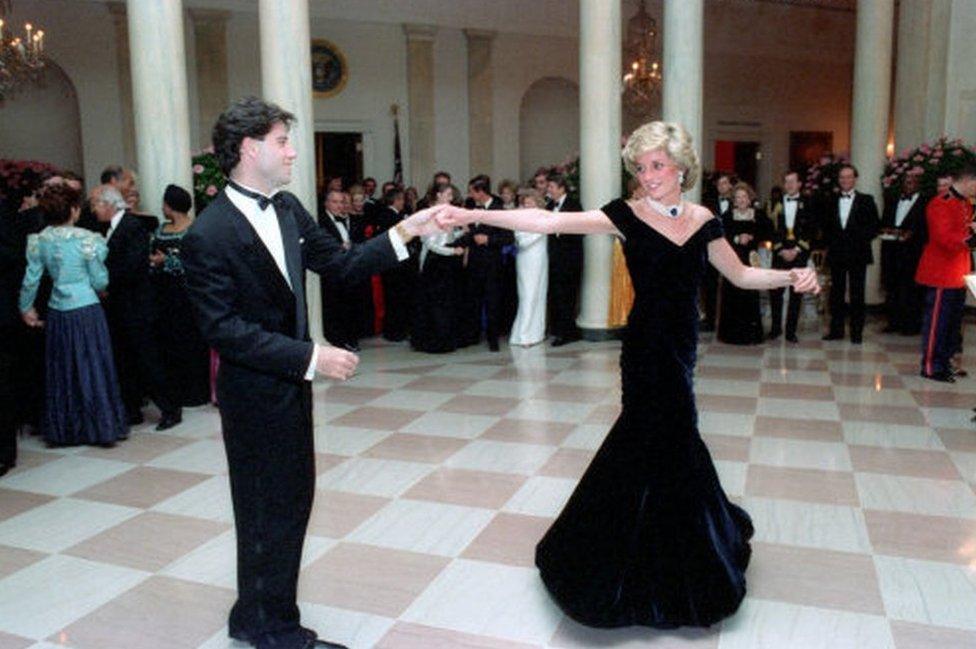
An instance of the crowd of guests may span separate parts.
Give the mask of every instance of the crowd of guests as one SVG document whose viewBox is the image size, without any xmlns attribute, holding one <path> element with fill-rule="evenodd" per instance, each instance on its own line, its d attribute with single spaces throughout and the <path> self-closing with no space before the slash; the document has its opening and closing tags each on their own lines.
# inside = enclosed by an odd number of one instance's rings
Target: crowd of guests
<svg viewBox="0 0 976 649">
<path fill-rule="evenodd" d="M 362 285 L 350 287 L 322 277 L 324 335 L 329 342 L 356 352 L 360 339 L 378 334 L 391 341 L 408 341 L 414 350 L 430 353 L 443 353 L 485 342 L 490 351 L 499 351 L 499 340 L 507 334 L 511 345 L 530 346 L 542 343 L 551 334 L 553 346 L 560 346 L 581 338 L 575 323 L 582 270 L 582 237 L 577 235 L 541 235 L 508 231 L 475 222 L 469 227 L 433 234 L 414 242 L 410 260 Z M 413 211 L 432 205 L 447 203 L 488 210 L 500 210 L 523 206 L 574 211 L 581 208 L 569 195 L 565 176 L 542 168 L 522 187 L 511 181 L 501 182 L 495 194 L 489 177 L 482 174 L 471 177 L 463 194 L 446 171 L 436 173 L 422 198 L 412 187 L 404 189 L 391 182 L 383 185 L 375 197 L 377 183 L 370 177 L 344 188 L 341 178 L 329 181 L 324 192 L 318 223 L 348 246 L 384 233 Z"/>
<path fill-rule="evenodd" d="M 210 356 L 197 331 L 184 290 L 179 242 L 191 223 L 192 198 L 187 191 L 174 185 L 167 186 L 161 207 L 164 220 L 142 212 L 134 174 L 118 167 L 108 167 L 86 197 L 81 179 L 69 174 L 47 178 L 27 194 L 6 196 L 0 210 L 0 476 L 16 464 L 16 432 L 29 426 L 51 446 L 90 444 L 110 447 L 127 438 L 130 427 L 144 422 L 143 409 L 151 399 L 161 413 L 155 429 L 166 430 L 182 423 L 182 408 L 210 402 Z"/>
<path fill-rule="evenodd" d="M 853 344 L 861 344 L 865 325 L 865 285 L 868 266 L 874 263 L 873 240 L 881 237 L 881 273 L 886 323 L 883 332 L 922 337 L 921 376 L 948 383 L 965 374 L 957 362 L 962 350 L 961 328 L 965 294 L 964 276 L 972 270 L 973 199 L 976 194 L 976 170 L 967 166 L 939 180 L 934 194 L 922 195 L 919 175 L 905 174 L 898 191 L 887 196 L 880 214 L 874 196 L 857 190 L 858 170 L 848 163 L 838 170 L 838 193 L 826 197 L 805 195 L 799 171 L 787 171 L 765 204 L 757 200 L 753 188 L 724 172 L 717 175 L 708 205 L 722 219 L 725 235 L 744 264 L 760 265 L 760 249 L 769 250 L 772 268 L 804 267 L 813 264 L 812 255 L 821 254 L 823 271 L 829 278 L 829 327 L 822 340 L 843 340 L 846 333 Z M 720 341 L 732 344 L 755 344 L 784 335 L 783 305 L 786 300 L 785 339 L 796 343 L 802 296 L 790 290 L 787 298 L 782 288 L 770 292 L 771 328 L 764 333 L 758 293 L 740 290 L 711 273 L 702 292 L 703 330 L 713 330 Z"/>
</svg>

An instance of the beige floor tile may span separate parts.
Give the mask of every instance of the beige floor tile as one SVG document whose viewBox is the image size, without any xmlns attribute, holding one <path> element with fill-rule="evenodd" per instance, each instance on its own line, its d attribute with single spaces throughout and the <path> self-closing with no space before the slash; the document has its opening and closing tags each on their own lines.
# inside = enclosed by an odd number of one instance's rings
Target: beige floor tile
<svg viewBox="0 0 976 649">
<path fill-rule="evenodd" d="M 716 434 L 703 434 L 702 437 L 706 444 L 713 458 L 717 460 L 726 460 L 740 462 L 748 462 L 750 451 L 750 439 L 746 437 Z"/>
<path fill-rule="evenodd" d="M 342 543 L 305 568 L 300 585 L 300 600 L 396 618 L 407 608 L 449 562 L 449 558 L 357 544 Z"/>
<path fill-rule="evenodd" d="M 541 646 L 481 636 L 450 630 L 403 622 L 399 622 L 376 644 L 375 649 L 536 649 Z"/>
<path fill-rule="evenodd" d="M 0 579 L 12 574 L 45 558 L 47 554 L 41 552 L 8 546 L 0 546 Z"/>
<path fill-rule="evenodd" d="M 503 418 L 482 434 L 482 438 L 500 441 L 558 446 L 574 431 L 575 425 L 571 423 L 531 420 L 508 418 Z"/>
<path fill-rule="evenodd" d="M 73 497 L 146 509 L 210 478 L 209 475 L 149 467 L 136 467 L 130 471 L 88 488 L 74 495 Z"/>
<path fill-rule="evenodd" d="M 842 420 L 870 421 L 874 422 L 905 425 L 926 425 L 926 420 L 922 413 L 917 407 L 901 406 L 879 406 L 863 404 L 854 404 L 840 403 L 838 406 Z"/>
<path fill-rule="evenodd" d="M 782 398 L 805 400 L 830 401 L 834 400 L 834 393 L 832 387 L 819 385 L 786 383 L 762 383 L 760 386 L 760 391 L 759 395 L 763 397 Z M 798 408 L 803 407 L 798 403 Z"/>
<path fill-rule="evenodd" d="M 464 390 L 477 382 L 477 380 L 442 376 L 431 376 L 422 376 L 404 386 L 404 389 L 455 394 L 460 393 Z"/>
<path fill-rule="evenodd" d="M 462 558 L 527 567 L 533 567 L 534 563 L 536 545 L 552 524 L 553 519 L 541 517 L 507 513 L 498 514 L 461 554 Z"/>
<path fill-rule="evenodd" d="M 450 400 L 438 407 L 438 410 L 452 413 L 489 416 L 504 416 L 518 405 L 519 401 L 513 398 L 464 395 L 457 395 Z"/>
<path fill-rule="evenodd" d="M 698 409 L 713 412 L 731 413 L 740 414 L 756 414 L 758 399 L 751 397 L 742 397 L 710 394 L 708 395 L 698 395 L 696 398 Z"/>
<path fill-rule="evenodd" d="M 363 457 L 433 463 L 437 464 L 442 462 L 465 446 L 466 442 L 462 439 L 403 433 L 397 433 L 388 437 L 361 454 Z"/>
<path fill-rule="evenodd" d="M 911 393 L 918 405 L 924 407 L 950 407 L 955 408 L 970 409 L 976 405 L 976 401 L 972 394 L 959 392 L 930 390 L 914 390 Z"/>
<path fill-rule="evenodd" d="M 558 384 L 551 383 L 539 389 L 532 397 L 536 399 L 561 402 L 580 403 L 599 403 L 604 400 L 609 392 L 608 388 Z"/>
<path fill-rule="evenodd" d="M 835 372 L 830 373 L 832 383 L 839 388 L 844 386 L 855 387 L 867 387 L 880 390 L 885 389 L 900 389 L 904 387 L 904 383 L 900 377 L 888 374 L 874 373 Z"/>
<path fill-rule="evenodd" d="M 859 506 L 859 499 L 853 474 L 849 472 L 756 465 L 749 465 L 745 490 L 745 495 L 841 505 Z"/>
<path fill-rule="evenodd" d="M 0 521 L 8 519 L 32 509 L 45 504 L 55 499 L 53 496 L 29 492 L 0 488 Z"/>
<path fill-rule="evenodd" d="M 514 366 L 501 369 L 489 378 L 496 380 L 514 380 L 532 382 L 538 382 L 547 381 L 557 375 L 558 371 L 546 369 L 541 367 L 520 367 Z"/>
<path fill-rule="evenodd" d="M 695 372 L 696 378 L 703 378 L 721 380 L 748 381 L 758 381 L 762 370 L 749 368 L 728 367 L 704 365 L 697 368 Z"/>
<path fill-rule="evenodd" d="M 761 437 L 777 437 L 793 439 L 816 441 L 843 442 L 843 432 L 841 423 L 836 421 L 812 419 L 798 419 L 764 416 L 757 416 L 755 420 L 754 435 Z"/>
<path fill-rule="evenodd" d="M 308 534 L 335 539 L 342 539 L 391 501 L 387 498 L 337 491 L 317 490 L 308 527 Z"/>
<path fill-rule="evenodd" d="M 854 471 L 950 480 L 961 478 L 947 451 L 889 448 L 869 446 L 850 445 L 849 450 Z"/>
<path fill-rule="evenodd" d="M 937 428 L 936 432 L 939 437 L 947 449 L 951 451 L 976 452 L 976 429 Z"/>
<path fill-rule="evenodd" d="M 404 494 L 406 498 L 485 508 L 497 509 L 504 505 L 520 488 L 527 480 L 527 476 L 462 469 L 454 469 L 442 467 L 428 475 Z"/>
<path fill-rule="evenodd" d="M 939 627 L 895 620 L 890 620 L 889 622 L 896 649 L 959 649 L 976 647 L 976 632 L 958 629 Z"/>
<path fill-rule="evenodd" d="M 816 372 L 828 371 L 828 366 L 825 360 L 813 358 L 798 358 L 786 357 L 788 358 L 775 359 L 771 358 L 764 361 L 763 366 L 768 368 L 792 370 L 803 371 L 818 371 Z"/>
<path fill-rule="evenodd" d="M 661 630 L 642 627 L 632 627 L 620 629 L 598 629 L 581 625 L 568 618 L 562 621 L 549 645 L 553 649 L 588 649 L 594 647 L 611 647 L 615 649 L 718 649 L 720 640 L 720 628 L 702 629 L 686 628 L 675 630 Z"/>
<path fill-rule="evenodd" d="M 89 457 L 117 460 L 139 464 L 148 462 L 160 456 L 192 443 L 192 439 L 153 432 L 144 434 L 132 434 L 129 439 L 109 449 L 95 447 L 87 449 L 80 454 Z M 216 434 L 220 433 L 219 427 L 212 431 Z"/>
<path fill-rule="evenodd" d="M 884 614 L 884 608 L 871 555 L 769 544 L 754 543 L 752 560 L 747 576 L 751 596 L 803 605 L 880 615 Z"/>
<path fill-rule="evenodd" d="M 321 475 L 338 466 L 350 458 L 346 456 L 328 453 L 315 453 L 315 466 L 317 475 Z"/>
<path fill-rule="evenodd" d="M 354 405 L 361 405 L 380 397 L 390 392 L 390 390 L 385 388 L 363 387 L 336 384 L 331 386 L 321 394 L 327 403 L 336 403 Z"/>
<path fill-rule="evenodd" d="M 364 406 L 349 412 L 329 422 L 337 426 L 341 426 L 379 430 L 396 430 L 406 425 L 424 413 L 413 410 Z"/>
<path fill-rule="evenodd" d="M 66 628 L 64 635 L 75 649 L 119 649 L 123 647 L 143 649 L 174 649 L 178 647 L 197 647 L 222 627 L 235 596 L 230 590 L 164 577 L 155 576 L 149 579 Z"/>
<path fill-rule="evenodd" d="M 151 572 L 160 570 L 173 561 L 229 529 L 228 524 L 155 512 L 145 512 L 80 543 L 65 551 L 64 554 Z"/>
<path fill-rule="evenodd" d="M 970 565 L 976 565 L 976 520 L 875 510 L 865 510 L 864 515 L 869 536 L 875 552 L 881 554 Z"/>
<path fill-rule="evenodd" d="M 26 649 L 34 645 L 34 640 L 24 638 L 10 634 L 0 632 L 0 649 Z"/>
<path fill-rule="evenodd" d="M 589 424 L 600 424 L 609 426 L 615 423 L 621 412 L 621 406 L 616 403 L 611 405 L 602 405 L 598 406 L 592 410 L 582 423 Z"/>
<path fill-rule="evenodd" d="M 577 478 L 581 477 L 591 462 L 596 453 L 586 450 L 566 448 L 560 448 L 549 459 L 536 474 L 540 475 L 565 478 Z"/>
</svg>

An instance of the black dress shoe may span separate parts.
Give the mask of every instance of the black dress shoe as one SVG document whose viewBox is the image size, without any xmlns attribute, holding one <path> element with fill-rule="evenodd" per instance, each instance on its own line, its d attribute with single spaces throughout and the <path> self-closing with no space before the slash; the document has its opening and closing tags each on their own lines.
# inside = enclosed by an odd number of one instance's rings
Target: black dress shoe
<svg viewBox="0 0 976 649">
<path fill-rule="evenodd" d="M 16 464 L 0 464 L 0 477 L 6 475 Z"/>
<path fill-rule="evenodd" d="M 568 340 L 562 337 L 554 337 L 551 343 L 551 347 L 559 347 L 564 345 L 568 343 Z"/>
<path fill-rule="evenodd" d="M 134 413 L 127 416 L 127 422 L 129 426 L 136 426 L 144 423 L 144 416 L 140 413 Z"/>
<path fill-rule="evenodd" d="M 955 383 L 955 380 L 951 374 L 952 373 L 948 373 L 932 374 L 931 375 L 923 373 L 919 374 L 924 378 L 935 381 L 949 383 Z"/>
<path fill-rule="evenodd" d="M 782 331 L 777 329 L 773 329 L 767 336 L 767 340 L 775 340 L 779 338 L 782 333 Z"/>
<path fill-rule="evenodd" d="M 798 339 L 796 335 L 797 334 L 789 333 L 785 336 L 785 341 L 792 343 L 798 343 Z"/>
<path fill-rule="evenodd" d="M 862 338 L 860 335 L 856 336 L 852 335 L 850 341 L 853 344 L 858 345 L 862 344 Z"/>
<path fill-rule="evenodd" d="M 955 369 L 952 371 L 952 375 L 957 378 L 964 378 L 968 376 L 968 371 L 961 369 Z"/>
<path fill-rule="evenodd" d="M 845 339 L 842 333 L 834 333 L 832 332 L 822 336 L 821 340 L 826 341 L 830 341 L 841 340 Z"/>
<path fill-rule="evenodd" d="M 497 340 L 497 339 L 493 340 L 489 340 L 488 343 L 489 351 L 494 352 L 498 352 L 499 350 L 499 344 Z"/>
<path fill-rule="evenodd" d="M 295 631 L 279 635 L 266 635 L 256 639 L 245 637 L 230 636 L 241 641 L 249 642 L 258 649 L 312 649 L 316 648 L 339 649 L 349 649 L 345 645 L 318 638 L 315 632 L 306 628 L 301 628 Z"/>
<path fill-rule="evenodd" d="M 178 410 L 177 412 L 164 414 L 155 429 L 157 431 L 163 431 L 174 427 L 182 422 L 182 418 L 181 414 Z"/>
</svg>

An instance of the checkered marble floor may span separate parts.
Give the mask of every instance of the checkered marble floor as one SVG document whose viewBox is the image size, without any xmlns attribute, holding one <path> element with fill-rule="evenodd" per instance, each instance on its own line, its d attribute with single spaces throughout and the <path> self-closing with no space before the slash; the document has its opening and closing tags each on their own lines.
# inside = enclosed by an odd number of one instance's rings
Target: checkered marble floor
<svg viewBox="0 0 976 649">
<path fill-rule="evenodd" d="M 408 649 L 534 647 L 870 648 L 976 647 L 976 426 L 969 421 L 976 402 L 976 376 L 946 386 L 917 378 L 917 340 L 871 334 L 860 349 L 841 342 L 735 348 L 703 340 L 696 382 L 702 429 L 728 493 L 752 513 L 757 529 L 748 581 L 749 595 L 738 614 L 711 630 L 591 630 L 568 621 L 546 596 L 532 563 L 534 544 L 557 514 L 619 411 L 618 343 L 508 349 L 494 355 L 479 349 L 432 357 L 377 343 L 363 351 L 360 373 L 346 384 L 316 383 L 317 497 L 305 550 L 300 596 L 304 622 L 329 637 L 358 648 Z M 225 615 L 234 597 L 234 531 L 217 412 L 210 407 L 188 411 L 183 425 L 162 435 L 146 423 L 117 448 L 46 449 L 35 439 L 23 440 L 20 467 L 0 481 L 0 649 L 241 648 L 226 637 Z M 970 353 L 976 348 L 976 330 L 969 329 Z"/>
</svg>

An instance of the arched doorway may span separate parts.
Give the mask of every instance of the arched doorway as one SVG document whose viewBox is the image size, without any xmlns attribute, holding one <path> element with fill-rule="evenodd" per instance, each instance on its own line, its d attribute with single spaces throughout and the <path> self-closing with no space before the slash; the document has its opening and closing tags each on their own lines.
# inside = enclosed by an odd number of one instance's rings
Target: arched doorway
<svg viewBox="0 0 976 649">
<path fill-rule="evenodd" d="M 74 86 L 64 71 L 55 63 L 48 60 L 43 84 L 25 88 L 13 97 L 0 104 L 0 151 L 3 158 L 47 162 L 65 170 L 81 174 L 83 165 L 82 155 L 79 102 Z"/>
<path fill-rule="evenodd" d="M 579 152 L 579 90 L 577 84 L 564 78 L 554 77 L 545 77 L 534 82 L 523 95 L 520 107 L 520 177 L 525 181 L 539 166 L 550 166 L 564 162 Z"/>
</svg>

